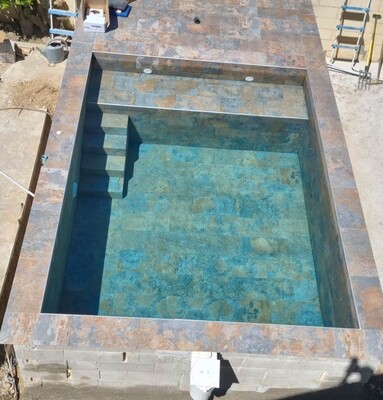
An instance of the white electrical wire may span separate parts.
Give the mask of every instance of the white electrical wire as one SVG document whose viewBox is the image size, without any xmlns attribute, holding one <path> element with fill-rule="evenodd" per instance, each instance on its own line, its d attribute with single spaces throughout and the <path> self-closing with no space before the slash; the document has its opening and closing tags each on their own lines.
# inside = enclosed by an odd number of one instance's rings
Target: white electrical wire
<svg viewBox="0 0 383 400">
<path fill-rule="evenodd" d="M 36 195 L 29 190 L 23 186 L 11 177 L 2 171 L 0 169 L 0 174 L 2 175 L 13 183 L 28 194 L 33 197 Z"/>
</svg>

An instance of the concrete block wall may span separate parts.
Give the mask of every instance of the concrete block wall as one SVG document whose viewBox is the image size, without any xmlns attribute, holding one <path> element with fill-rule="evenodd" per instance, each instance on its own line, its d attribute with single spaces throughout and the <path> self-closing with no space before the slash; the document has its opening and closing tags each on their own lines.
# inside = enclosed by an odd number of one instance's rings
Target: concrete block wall
<svg viewBox="0 0 383 400">
<path fill-rule="evenodd" d="M 184 391 L 189 391 L 190 373 L 190 352 L 174 351 L 140 351 L 135 352 L 113 351 L 95 351 L 68 349 L 15 346 L 16 355 L 24 387 L 43 386 L 62 384 L 74 386 L 81 385 L 102 387 L 129 388 L 138 386 L 167 387 Z M 231 391 L 263 391 L 275 388 L 298 388 L 317 389 L 336 385 L 343 381 L 350 364 L 350 360 L 344 358 L 339 360 L 310 357 L 305 358 L 268 356 L 232 353 L 223 353 L 221 364 L 221 387 L 230 388 Z M 367 367 L 366 371 L 378 368 L 379 362 L 371 363 L 360 363 L 359 367 Z M 370 377 L 365 375 L 366 380 Z"/>
<path fill-rule="evenodd" d="M 336 36 L 336 27 L 339 23 L 341 15 L 341 11 L 340 7 L 344 4 L 344 0 L 312 0 L 313 5 L 322 44 L 325 54 L 329 57 L 332 51 L 332 47 L 331 46 Z M 365 35 L 364 34 L 365 45 L 360 54 L 360 60 L 364 61 L 367 56 L 374 24 L 374 19 L 372 18 L 372 14 L 377 13 L 383 15 L 383 0 L 372 0 L 371 6 L 370 21 L 367 23 Z M 381 47 L 383 43 L 383 18 L 378 21 L 373 56 L 373 61 L 377 61 L 379 57 Z M 348 4 L 354 6 L 360 6 L 364 7 L 368 5 L 368 0 L 349 0 Z"/>
</svg>

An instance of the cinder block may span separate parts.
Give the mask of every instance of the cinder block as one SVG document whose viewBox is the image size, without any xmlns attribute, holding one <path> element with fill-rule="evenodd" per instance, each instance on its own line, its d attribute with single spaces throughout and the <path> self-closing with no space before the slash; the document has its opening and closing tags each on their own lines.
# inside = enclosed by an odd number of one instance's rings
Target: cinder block
<svg viewBox="0 0 383 400">
<path fill-rule="evenodd" d="M 155 368 L 155 364 L 153 363 L 102 363 L 98 363 L 98 369 L 101 371 L 120 371 L 143 372 L 153 372 L 154 374 Z"/>
<path fill-rule="evenodd" d="M 37 361 L 38 360 L 32 359 L 23 359 L 17 358 L 18 366 L 23 370 L 24 368 L 28 368 L 32 366 L 37 366 L 39 365 Z"/>
<path fill-rule="evenodd" d="M 302 363 L 302 359 L 289 359 L 277 357 L 270 356 L 266 357 L 258 356 L 244 355 L 240 357 L 236 356 L 224 356 L 224 359 L 229 362 L 231 367 L 234 368 L 242 367 L 244 368 L 267 369 L 275 369 L 299 367 Z"/>
<path fill-rule="evenodd" d="M 68 364 L 67 364 L 70 369 L 76 371 L 87 370 L 91 371 L 92 370 L 96 370 L 98 369 L 97 364 L 96 362 L 88 361 L 68 361 Z"/>
<path fill-rule="evenodd" d="M 175 359 L 174 358 L 173 356 L 158 356 L 157 359 L 157 363 L 160 364 L 173 364 Z"/>
<path fill-rule="evenodd" d="M 179 382 L 179 389 L 183 390 L 184 391 L 189 391 L 190 385 L 190 371 L 181 376 Z"/>
<path fill-rule="evenodd" d="M 53 371 L 54 373 L 59 372 L 64 372 L 68 369 L 67 368 L 66 364 L 60 363 L 38 363 L 34 362 L 27 363 L 22 371 L 26 373 L 26 374 L 30 372 L 31 371 L 39 371 L 40 373 Z"/>
<path fill-rule="evenodd" d="M 321 374 L 317 371 L 295 370 L 273 370 L 271 371 L 267 371 L 262 382 L 263 385 L 273 388 L 305 388 L 314 389 L 319 387 Z"/>
<path fill-rule="evenodd" d="M 67 380 L 67 377 L 66 372 L 51 371 L 50 372 L 44 371 L 32 370 L 34 371 L 28 371 L 28 373 L 24 375 L 23 373 L 23 380 L 25 381 L 29 381 L 39 379 L 43 381 L 52 382 L 63 382 Z"/>
<path fill-rule="evenodd" d="M 24 387 L 28 388 L 29 387 L 41 387 L 42 385 L 42 381 L 41 379 L 37 377 L 38 378 L 32 377 L 24 377 L 23 375 L 23 381 Z"/>
<path fill-rule="evenodd" d="M 243 378 L 248 378 L 246 377 L 252 378 L 258 380 L 262 380 L 264 377 L 266 373 L 267 369 L 265 368 L 250 368 L 241 367 L 237 368 L 233 368 L 233 370 L 239 381 L 240 383 Z M 222 373 L 226 372 L 225 371 L 225 367 L 223 370 L 222 368 Z"/>
<path fill-rule="evenodd" d="M 129 363 L 138 363 L 140 360 L 140 353 L 126 352 L 125 353 L 125 358 L 123 353 L 124 362 Z"/>
<path fill-rule="evenodd" d="M 181 374 L 173 373 L 156 373 L 155 378 L 155 385 L 158 386 L 162 386 L 179 387 L 184 374 L 180 373 Z"/>
<path fill-rule="evenodd" d="M 149 372 L 154 373 L 156 365 L 153 363 L 127 363 L 128 371 L 131 372 Z"/>
<path fill-rule="evenodd" d="M 123 370 L 121 371 L 115 371 L 101 370 L 103 371 L 99 371 L 99 380 L 113 381 L 114 380 L 118 381 L 119 380 L 127 380 L 128 376 L 128 372 Z"/>
<path fill-rule="evenodd" d="M 272 368 L 277 366 L 280 360 L 276 359 L 271 359 L 259 358 L 253 357 L 255 358 L 245 357 L 239 357 L 235 358 L 226 359 L 230 364 L 232 368 L 244 367 L 247 368 Z"/>
<path fill-rule="evenodd" d="M 64 358 L 69 362 L 67 363 L 75 362 L 79 362 L 77 363 L 84 362 L 89 362 L 96 363 L 97 359 L 97 352 L 93 351 L 72 350 L 64 350 Z"/>
<path fill-rule="evenodd" d="M 19 360 L 35 360 L 40 363 L 49 362 L 64 362 L 64 351 L 60 349 L 53 349 L 37 348 L 33 346 L 29 347 L 24 347 L 16 346 L 15 349 L 16 358 Z"/>
<path fill-rule="evenodd" d="M 158 358 L 158 356 L 154 353 L 140 353 L 139 356 L 139 362 L 142 363 L 156 363 Z"/>
<path fill-rule="evenodd" d="M 129 363 L 121 363 L 123 362 L 115 363 L 103 363 L 99 362 L 98 364 L 97 362 L 97 369 L 102 372 L 103 371 L 126 371 L 126 373 L 129 369 Z"/>
<path fill-rule="evenodd" d="M 19 346 L 15 345 L 14 347 L 15 353 L 17 360 L 22 359 L 36 359 L 36 348 L 32 347 Z"/>
<path fill-rule="evenodd" d="M 77 380 L 96 381 L 99 379 L 99 371 L 97 370 L 73 370 L 69 369 L 70 374 L 70 378 L 68 379 Z"/>
<path fill-rule="evenodd" d="M 190 355 L 191 353 L 187 351 L 176 351 L 158 350 L 154 353 L 159 357 L 173 357 L 179 359 L 186 359 L 190 360 Z"/>
<path fill-rule="evenodd" d="M 253 392 L 257 392 L 264 391 L 265 387 L 262 383 L 261 379 L 257 380 L 251 377 L 245 377 L 240 380 L 238 384 L 234 382 L 230 389 L 230 391 L 240 391 Z"/>
<path fill-rule="evenodd" d="M 340 372 L 344 376 L 349 366 L 349 360 L 348 359 L 344 360 L 305 360 L 301 362 L 298 368 L 299 369 L 314 371 L 318 371 L 320 373 L 327 371 L 336 373 Z"/>
<path fill-rule="evenodd" d="M 55 350 L 40 349 L 36 349 L 35 355 L 36 355 L 35 359 L 41 363 L 46 362 L 52 362 L 63 363 L 65 362 L 64 355 L 64 351 L 59 349 Z"/>
<path fill-rule="evenodd" d="M 139 386 L 138 384 L 131 384 L 127 379 L 121 380 L 104 380 L 102 379 L 98 381 L 97 385 L 100 387 L 105 387 L 122 388 L 126 388 L 130 387 Z"/>
<path fill-rule="evenodd" d="M 125 358 L 124 357 L 124 353 L 122 352 L 103 352 L 99 351 L 98 353 L 97 351 L 97 362 L 100 363 L 123 363 Z"/>
<path fill-rule="evenodd" d="M 98 386 L 98 379 L 94 379 L 86 377 L 82 378 L 72 377 L 74 378 L 69 378 L 67 381 L 68 384 L 75 386 L 79 385 L 94 386 Z"/>
<path fill-rule="evenodd" d="M 175 373 L 177 372 L 186 373 L 190 372 L 190 367 L 189 365 L 181 364 L 163 364 L 160 363 L 156 364 L 156 372 L 159 373 L 164 373 L 169 372 Z"/>
<path fill-rule="evenodd" d="M 155 373 L 143 372 L 138 372 L 130 371 L 132 372 L 128 372 L 128 380 L 129 384 L 134 385 L 139 385 L 137 384 L 144 385 L 154 385 L 155 383 Z"/>
</svg>

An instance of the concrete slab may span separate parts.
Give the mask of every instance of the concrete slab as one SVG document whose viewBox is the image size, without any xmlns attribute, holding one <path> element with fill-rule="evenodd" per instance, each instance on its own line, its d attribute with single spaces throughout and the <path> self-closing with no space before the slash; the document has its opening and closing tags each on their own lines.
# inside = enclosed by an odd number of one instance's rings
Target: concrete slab
<svg viewBox="0 0 383 400">
<path fill-rule="evenodd" d="M 47 119 L 46 108 L 54 106 L 65 67 L 65 62 L 50 68 L 46 58 L 36 49 L 26 58 L 13 64 L 0 63 L 1 86 L 0 109 L 0 170 L 26 189 L 30 188 L 34 169 L 45 123 Z M 18 231 L 24 208 L 27 203 L 28 194 L 22 189 L 2 174 L 0 174 L 0 288 L 2 288 Z M 0 320 L 2 317 L 2 303 L 0 309 Z M 13 109 L 11 107 L 22 107 Z M 28 216 L 24 213 L 24 218 Z"/>
<path fill-rule="evenodd" d="M 0 128 L 0 171 L 6 174 L 25 188 L 29 190 L 35 164 L 41 137 L 47 114 L 33 111 L 8 110 L 2 112 Z M 0 280 L 1 287 L 5 277 L 15 241 L 19 228 L 24 206 L 29 195 L 12 181 L 1 175 L 0 180 Z"/>
</svg>

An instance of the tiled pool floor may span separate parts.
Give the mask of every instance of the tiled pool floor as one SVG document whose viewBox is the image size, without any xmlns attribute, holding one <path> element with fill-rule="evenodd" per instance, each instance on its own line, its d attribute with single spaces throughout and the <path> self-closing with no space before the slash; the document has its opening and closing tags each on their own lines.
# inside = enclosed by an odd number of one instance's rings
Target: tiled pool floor
<svg viewBox="0 0 383 400">
<path fill-rule="evenodd" d="M 134 174 L 128 185 L 128 195 L 122 200 L 86 197 L 79 198 L 75 225 L 61 304 L 61 312 L 107 315 L 291 324 L 306 325 L 322 325 L 315 274 L 308 231 L 298 156 L 292 153 L 258 152 L 150 144 L 140 144 L 139 158 L 134 165 Z"/>
</svg>

